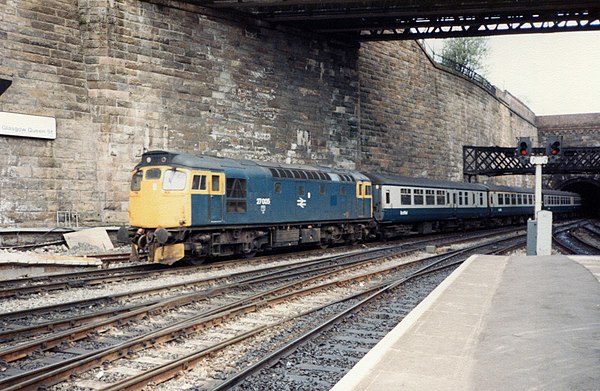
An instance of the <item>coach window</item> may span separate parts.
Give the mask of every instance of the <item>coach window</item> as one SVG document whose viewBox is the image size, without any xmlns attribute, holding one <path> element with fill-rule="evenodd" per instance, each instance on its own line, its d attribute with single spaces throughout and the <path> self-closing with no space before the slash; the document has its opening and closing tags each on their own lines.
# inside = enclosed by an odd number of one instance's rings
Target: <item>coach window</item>
<svg viewBox="0 0 600 391">
<path fill-rule="evenodd" d="M 462 206 L 463 204 L 463 192 L 459 192 L 459 205 Z"/>
<path fill-rule="evenodd" d="M 132 178 L 131 187 L 131 191 L 140 191 L 141 189 L 141 184 L 143 177 L 143 172 L 141 171 L 137 171 L 137 172 L 133 174 Z"/>
<path fill-rule="evenodd" d="M 206 175 L 194 175 L 193 177 L 192 186 L 192 190 L 207 190 L 207 188 Z"/>
<path fill-rule="evenodd" d="M 436 193 L 436 197 L 437 205 L 445 205 L 445 202 L 446 198 L 443 190 L 437 190 Z"/>
<path fill-rule="evenodd" d="M 277 182 L 274 185 L 274 189 L 275 193 L 281 193 L 282 191 L 282 187 L 281 183 Z"/>
<path fill-rule="evenodd" d="M 421 189 L 415 189 L 414 192 L 414 204 L 417 205 L 423 205 L 424 201 L 423 196 L 423 190 Z"/>
<path fill-rule="evenodd" d="M 426 205 L 435 205 L 435 191 L 433 190 L 426 190 L 425 192 L 426 196 L 425 199 Z"/>
<path fill-rule="evenodd" d="M 401 194 L 401 205 L 410 205 L 412 204 L 411 195 L 411 189 L 403 188 L 401 190 L 400 188 Z"/>
<path fill-rule="evenodd" d="M 390 193 L 388 189 L 385 194 L 385 203 L 386 205 L 390 205 L 391 203 Z"/>
</svg>

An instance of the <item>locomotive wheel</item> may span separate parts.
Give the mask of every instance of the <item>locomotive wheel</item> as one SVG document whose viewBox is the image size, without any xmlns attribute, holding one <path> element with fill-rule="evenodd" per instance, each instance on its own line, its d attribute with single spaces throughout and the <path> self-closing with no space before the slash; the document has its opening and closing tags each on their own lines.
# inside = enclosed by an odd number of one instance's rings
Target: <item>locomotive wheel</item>
<svg viewBox="0 0 600 391">
<path fill-rule="evenodd" d="M 317 248 L 321 249 L 323 250 L 328 248 L 329 247 L 329 243 L 325 242 L 319 242 L 321 243 L 317 244 Z"/>
</svg>

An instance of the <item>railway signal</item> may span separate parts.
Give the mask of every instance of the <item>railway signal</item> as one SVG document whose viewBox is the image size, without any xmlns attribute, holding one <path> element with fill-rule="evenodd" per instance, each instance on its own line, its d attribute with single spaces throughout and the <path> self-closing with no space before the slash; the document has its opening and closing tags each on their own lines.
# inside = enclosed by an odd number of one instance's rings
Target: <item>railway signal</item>
<svg viewBox="0 0 600 391">
<path fill-rule="evenodd" d="M 555 161 L 559 159 L 562 155 L 562 150 L 561 139 L 558 137 L 550 137 L 548 140 L 546 147 L 546 155 L 548 156 L 551 161 Z"/>
<path fill-rule="evenodd" d="M 519 159 L 522 164 L 527 164 L 532 154 L 532 148 L 531 139 L 528 137 L 520 137 L 517 146 L 516 152 Z"/>
</svg>

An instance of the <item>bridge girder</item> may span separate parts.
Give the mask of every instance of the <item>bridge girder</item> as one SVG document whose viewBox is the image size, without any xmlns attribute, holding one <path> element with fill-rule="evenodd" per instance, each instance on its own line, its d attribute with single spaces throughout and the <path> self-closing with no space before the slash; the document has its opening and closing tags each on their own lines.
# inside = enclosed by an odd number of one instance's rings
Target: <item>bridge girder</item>
<svg viewBox="0 0 600 391">
<path fill-rule="evenodd" d="M 468 178 L 479 175 L 490 176 L 535 174 L 535 166 L 529 163 L 524 163 L 520 160 L 513 147 L 489 147 L 463 146 L 463 175 Z M 565 147 L 560 158 L 551 161 L 544 167 L 543 174 L 600 174 L 600 147 Z M 545 155 L 545 148 L 532 148 L 532 155 Z"/>
<path fill-rule="evenodd" d="M 348 0 L 186 0 L 189 2 L 278 25 L 287 26 L 363 41 L 454 37 L 547 32 L 600 30 L 600 3 L 596 0 L 450 0 L 442 2 L 438 0 L 370 1 Z"/>
</svg>

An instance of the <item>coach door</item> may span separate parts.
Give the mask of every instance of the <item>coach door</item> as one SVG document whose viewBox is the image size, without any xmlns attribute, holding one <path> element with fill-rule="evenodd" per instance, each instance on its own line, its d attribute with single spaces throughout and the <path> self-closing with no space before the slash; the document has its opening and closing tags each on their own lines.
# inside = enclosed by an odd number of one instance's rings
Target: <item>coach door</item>
<svg viewBox="0 0 600 391">
<path fill-rule="evenodd" d="M 446 194 L 447 196 L 447 204 L 451 211 L 451 215 L 454 217 L 456 216 L 458 204 L 458 191 L 454 190 L 448 190 Z"/>
<path fill-rule="evenodd" d="M 209 201 L 208 205 L 209 211 L 209 217 L 211 222 L 219 222 L 223 221 L 224 205 L 225 181 L 225 177 L 223 173 L 210 173 L 209 188 Z"/>
</svg>

